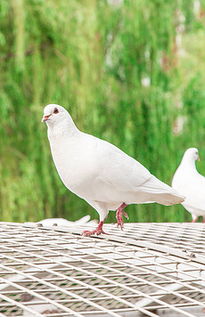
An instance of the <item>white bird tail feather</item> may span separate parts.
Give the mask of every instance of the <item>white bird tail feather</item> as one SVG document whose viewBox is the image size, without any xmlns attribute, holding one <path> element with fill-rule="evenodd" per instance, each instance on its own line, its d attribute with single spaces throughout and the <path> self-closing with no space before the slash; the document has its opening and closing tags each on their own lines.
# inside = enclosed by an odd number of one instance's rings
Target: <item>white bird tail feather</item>
<svg viewBox="0 0 205 317">
<path fill-rule="evenodd" d="M 181 195 L 174 189 L 168 185 L 164 183 L 152 175 L 152 176 L 148 181 L 144 183 L 141 189 L 142 191 L 146 192 L 149 196 L 149 201 L 156 202 L 167 206 L 175 204 L 179 204 L 183 202 L 185 198 L 185 197 Z"/>
<path fill-rule="evenodd" d="M 185 198 L 183 196 L 172 194 L 170 194 L 166 193 L 168 194 L 162 193 L 164 194 L 156 194 L 152 196 L 154 197 L 152 197 L 154 200 L 156 202 L 163 205 L 168 206 L 176 204 L 179 204 L 183 202 Z"/>
</svg>

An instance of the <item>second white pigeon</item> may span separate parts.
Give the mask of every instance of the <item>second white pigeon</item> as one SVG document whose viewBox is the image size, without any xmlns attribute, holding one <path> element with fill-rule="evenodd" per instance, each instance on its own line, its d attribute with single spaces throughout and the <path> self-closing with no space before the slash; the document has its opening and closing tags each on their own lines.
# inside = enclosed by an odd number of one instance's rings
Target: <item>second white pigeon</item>
<svg viewBox="0 0 205 317">
<path fill-rule="evenodd" d="M 183 202 L 184 197 L 175 190 L 158 179 L 149 172 L 144 166 L 112 144 L 88 134 L 82 132 L 77 128 L 68 112 L 61 106 L 54 104 L 49 104 L 44 109 L 44 113 L 42 121 L 47 123 L 48 129 L 48 137 L 50 144 L 51 151 L 54 162 L 61 179 L 68 189 L 86 201 L 99 213 L 100 221 L 96 229 L 92 231 L 84 231 L 83 234 L 87 236 L 94 234 L 99 234 L 104 233 L 103 228 L 103 223 L 110 210 L 117 210 L 116 215 L 118 226 L 123 228 L 123 216 L 128 217 L 124 210 L 127 205 L 132 204 L 152 203 L 155 202 L 165 205 L 171 205 Z"/>
<path fill-rule="evenodd" d="M 203 216 L 203 222 L 205 222 L 205 177 L 200 174 L 197 170 L 195 165 L 195 161 L 199 159 L 198 149 L 194 148 L 190 148 L 185 151 L 182 160 L 174 175 L 172 182 L 172 186 L 180 193 L 186 197 L 182 204 L 188 212 L 190 212 L 192 216 L 192 222 L 196 222 L 199 216 Z"/>
</svg>

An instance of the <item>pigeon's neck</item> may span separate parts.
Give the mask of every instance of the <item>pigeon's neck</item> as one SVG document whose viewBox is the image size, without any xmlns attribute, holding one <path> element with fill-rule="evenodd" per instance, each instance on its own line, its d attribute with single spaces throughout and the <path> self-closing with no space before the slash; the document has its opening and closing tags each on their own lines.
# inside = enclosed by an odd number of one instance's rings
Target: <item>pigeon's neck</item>
<svg viewBox="0 0 205 317">
<path fill-rule="evenodd" d="M 50 124 L 48 121 L 48 135 L 49 139 L 53 137 L 61 137 L 65 135 L 69 136 L 73 136 L 80 132 L 70 117 L 70 121 L 69 119 L 68 121 L 66 117 L 65 120 L 58 122 L 60 123 Z"/>
<path fill-rule="evenodd" d="M 189 171 L 192 170 L 193 172 L 197 172 L 196 166 L 195 164 L 195 160 L 192 159 L 194 158 L 188 158 L 186 157 L 182 159 L 181 166 L 183 166 L 183 168 L 185 168 L 189 170 Z"/>
</svg>

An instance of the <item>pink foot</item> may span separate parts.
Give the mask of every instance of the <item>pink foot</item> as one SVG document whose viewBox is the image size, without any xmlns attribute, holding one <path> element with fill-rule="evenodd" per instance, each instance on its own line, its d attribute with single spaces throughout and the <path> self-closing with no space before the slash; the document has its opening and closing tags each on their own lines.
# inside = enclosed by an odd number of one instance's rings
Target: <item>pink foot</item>
<svg viewBox="0 0 205 317">
<path fill-rule="evenodd" d="M 108 234 L 104 232 L 102 228 L 104 223 L 104 221 L 100 221 L 97 228 L 95 230 L 91 231 L 87 230 L 83 231 L 82 235 L 85 236 L 97 235 L 104 234 Z"/>
<path fill-rule="evenodd" d="M 128 215 L 123 209 L 127 206 L 124 202 L 123 204 L 121 204 L 119 208 L 117 210 L 116 215 L 117 223 L 117 227 L 120 227 L 121 229 L 122 231 L 124 226 L 123 216 L 127 219 L 129 219 Z"/>
</svg>

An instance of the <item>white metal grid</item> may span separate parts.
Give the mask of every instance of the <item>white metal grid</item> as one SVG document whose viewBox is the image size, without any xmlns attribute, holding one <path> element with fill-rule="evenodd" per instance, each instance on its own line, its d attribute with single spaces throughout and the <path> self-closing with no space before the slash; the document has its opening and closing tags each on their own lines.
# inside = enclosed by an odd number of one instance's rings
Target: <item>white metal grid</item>
<svg viewBox="0 0 205 317">
<path fill-rule="evenodd" d="M 105 225 L 105 229 L 109 234 L 96 237 L 83 237 L 79 234 L 86 228 L 58 227 L 48 228 L 35 225 L 8 223 L 0 223 L 0 316 L 48 316 L 52 317 L 73 316 L 91 316 L 98 317 L 112 316 L 121 317 L 146 315 L 147 316 L 204 316 L 205 298 L 205 224 L 154 223 L 150 224 L 146 223 L 125 224 L 125 230 L 121 231 L 113 225 Z"/>
</svg>

